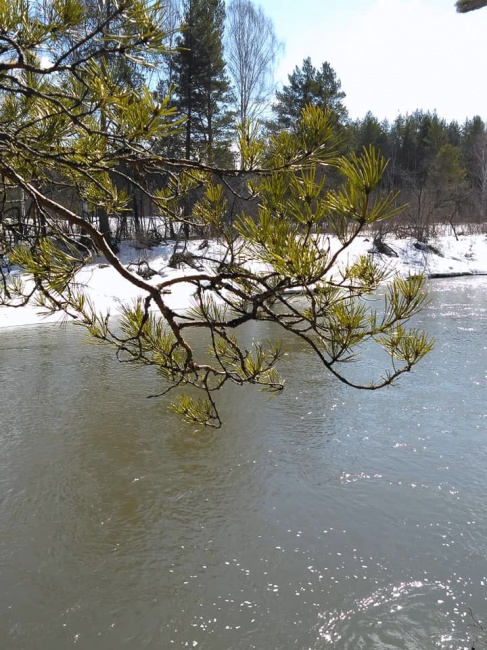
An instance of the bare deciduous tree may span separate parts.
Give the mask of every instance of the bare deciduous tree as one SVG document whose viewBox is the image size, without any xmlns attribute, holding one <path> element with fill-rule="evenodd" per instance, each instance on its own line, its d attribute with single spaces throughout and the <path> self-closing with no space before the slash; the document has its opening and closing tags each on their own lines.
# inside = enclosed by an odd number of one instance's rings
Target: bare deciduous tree
<svg viewBox="0 0 487 650">
<path fill-rule="evenodd" d="M 249 120 L 253 121 L 261 113 L 274 90 L 273 77 L 274 70 L 279 54 L 283 50 L 283 45 L 276 37 L 272 20 L 266 16 L 261 8 L 254 5 L 251 0 L 231 0 L 227 10 L 227 17 L 225 49 L 227 64 L 236 92 L 237 111 L 242 124 Z"/>
</svg>

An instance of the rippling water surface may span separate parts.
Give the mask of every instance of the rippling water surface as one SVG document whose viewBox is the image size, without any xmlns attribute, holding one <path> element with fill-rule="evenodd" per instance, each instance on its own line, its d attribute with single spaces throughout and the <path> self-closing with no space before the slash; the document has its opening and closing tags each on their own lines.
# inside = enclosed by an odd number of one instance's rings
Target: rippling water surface
<svg viewBox="0 0 487 650">
<path fill-rule="evenodd" d="M 77 328 L 32 328 L 0 332 L 0 637 L 6 650 L 49 650 L 74 646 L 87 650 L 106 650 L 184 647 L 212 650 L 247 649 L 468 649 L 476 635 L 468 610 L 487 620 L 487 281 L 482 277 L 432 282 L 432 302 L 420 321 L 437 338 L 436 350 L 395 388 L 370 394 L 351 390 L 332 380 L 307 351 L 296 349 L 293 363 L 284 368 L 289 384 L 283 396 L 270 402 L 253 390 L 228 391 L 224 408 L 226 426 L 218 432 L 194 431 L 166 412 L 164 401 L 145 399 L 158 385 L 155 375 L 118 365 L 104 348 L 82 345 Z M 268 335 L 257 327 L 249 335 Z"/>
</svg>

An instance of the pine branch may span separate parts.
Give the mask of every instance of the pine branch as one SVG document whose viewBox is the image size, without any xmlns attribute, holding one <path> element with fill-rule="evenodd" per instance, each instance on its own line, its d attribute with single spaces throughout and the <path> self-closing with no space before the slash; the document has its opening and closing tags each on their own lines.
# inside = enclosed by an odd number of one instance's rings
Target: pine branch
<svg viewBox="0 0 487 650">
<path fill-rule="evenodd" d="M 487 6 L 487 0 L 457 0 L 456 4 L 457 12 L 461 13 L 465 13 L 479 9 Z"/>
</svg>

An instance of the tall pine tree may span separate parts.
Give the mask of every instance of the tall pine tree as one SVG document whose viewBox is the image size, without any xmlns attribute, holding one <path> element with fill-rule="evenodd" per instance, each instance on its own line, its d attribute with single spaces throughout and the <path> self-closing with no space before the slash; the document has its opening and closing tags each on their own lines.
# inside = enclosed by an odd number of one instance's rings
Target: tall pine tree
<svg viewBox="0 0 487 650">
<path fill-rule="evenodd" d="M 309 104 L 325 109 L 329 109 L 335 117 L 337 124 L 347 116 L 347 111 L 342 101 L 345 97 L 345 93 L 341 89 L 341 83 L 333 69 L 328 62 L 324 62 L 319 70 L 312 65 L 311 59 L 309 57 L 304 60 L 301 69 L 296 66 L 292 74 L 288 75 L 289 84 L 284 86 L 281 91 L 276 93 L 276 102 L 273 107 L 277 126 L 282 129 L 292 129 L 299 118 L 304 107 Z"/>
<path fill-rule="evenodd" d="M 223 55 L 223 37 L 225 9 L 223 0 L 186 0 L 184 6 L 184 15 L 181 35 L 177 42 L 178 50 L 174 62 L 174 80 L 175 102 L 181 114 L 185 116 L 184 135 L 181 152 L 187 159 L 194 158 L 217 164 L 229 162 L 230 150 L 230 128 L 232 124 L 232 115 L 228 107 L 232 98 Z"/>
</svg>

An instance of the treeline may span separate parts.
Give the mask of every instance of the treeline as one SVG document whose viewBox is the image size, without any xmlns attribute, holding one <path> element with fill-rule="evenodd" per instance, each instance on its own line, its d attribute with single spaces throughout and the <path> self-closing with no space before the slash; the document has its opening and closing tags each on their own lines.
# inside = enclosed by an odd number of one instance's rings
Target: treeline
<svg viewBox="0 0 487 650">
<path fill-rule="evenodd" d="M 388 188 L 400 190 L 400 198 L 407 206 L 402 216 L 394 225 L 406 233 L 423 239 L 434 232 L 436 225 L 449 223 L 455 231 L 456 227 L 465 224 L 481 226 L 485 223 L 487 204 L 487 135 L 484 121 L 478 115 L 461 125 L 454 121 L 449 123 L 434 113 L 418 110 L 410 115 L 398 116 L 392 123 L 379 121 L 369 112 L 363 119 L 349 123 L 346 127 L 349 146 L 355 150 L 371 144 L 380 149 L 390 162 L 383 181 Z"/>
<path fill-rule="evenodd" d="M 163 139 L 150 141 L 151 151 L 168 159 L 194 161 L 215 168 L 241 168 L 242 148 L 249 147 L 254 139 L 267 140 L 284 130 L 293 131 L 305 106 L 310 104 L 329 110 L 340 137 L 340 154 L 348 155 L 372 144 L 390 161 L 383 181 L 384 189 L 401 191 L 398 203 L 408 204 L 402 216 L 388 225 L 397 231 L 424 239 L 433 232 L 437 224 L 484 224 L 487 208 L 487 135 L 485 122 L 477 116 L 461 124 L 446 121 L 435 113 L 420 111 L 398 117 L 392 122 L 380 121 L 370 113 L 358 120 L 349 119 L 342 84 L 328 61 L 317 66 L 308 58 L 295 68 L 282 88 L 276 91 L 275 70 L 283 45 L 276 36 L 271 19 L 251 0 L 167 0 L 162 29 L 166 34 L 167 50 L 154 58 L 151 73 L 134 59 L 125 60 L 116 53 L 90 53 L 98 58 L 117 87 L 147 87 L 159 101 L 172 127 Z M 117 177 L 117 184 L 131 196 L 127 211 L 114 225 L 104 205 L 94 211 L 81 205 L 85 218 L 95 222 L 106 237 L 124 238 L 136 234 L 149 240 L 147 229 L 156 237 L 175 237 L 174 219 L 168 219 L 166 229 L 162 233 L 157 223 L 148 219 L 154 215 L 154 208 L 144 188 L 149 185 L 154 192 L 171 182 L 171 176 L 158 174 L 139 176 L 138 170 L 126 164 Z M 87 14 L 86 32 L 113 12 L 111 0 L 82 0 Z M 228 220 L 239 211 L 242 179 L 236 178 L 233 188 L 229 188 Z M 201 233 L 190 227 L 192 202 L 186 198 L 182 203 L 185 236 Z M 30 218 L 33 207 L 21 197 L 18 208 L 20 222 Z M 327 186 L 337 183 L 333 170 L 328 170 Z M 109 117 L 100 110 L 100 123 L 109 128 Z M 107 28 L 116 32 L 116 18 L 112 18 Z M 248 202 L 245 209 L 252 214 L 252 204 Z"/>
<path fill-rule="evenodd" d="M 309 57 L 289 75 L 287 83 L 277 92 L 274 83 L 274 71 L 282 46 L 276 36 L 271 20 L 250 0 L 232 0 L 225 6 L 223 0 L 171 0 L 168 17 L 173 28 L 171 44 L 175 51 L 165 57 L 159 69 L 161 75 L 157 87 L 161 97 L 169 93 L 176 115 L 183 119 L 173 137 L 157 145 L 160 152 L 176 157 L 192 158 L 217 166 L 239 166 L 239 149 L 235 136 L 236 126 L 247 124 L 255 137 L 269 138 L 278 131 L 294 129 L 302 110 L 308 103 L 330 110 L 341 136 L 341 152 L 345 155 L 371 145 L 379 149 L 390 162 L 384 180 L 385 189 L 400 191 L 400 201 L 408 205 L 403 214 L 392 226 L 398 231 L 426 238 L 439 223 L 448 223 L 455 227 L 461 224 L 484 224 L 487 207 L 487 135 L 485 122 L 477 116 L 463 123 L 448 122 L 435 113 L 419 110 L 411 114 L 398 116 L 393 122 L 379 121 L 370 111 L 363 119 L 350 120 L 341 83 L 330 64 L 326 61 L 316 68 Z M 333 172 L 328 180 L 333 183 Z"/>
<path fill-rule="evenodd" d="M 173 41 L 179 50 L 168 57 L 165 76 L 158 85 L 161 91 L 172 90 L 175 110 L 186 119 L 181 132 L 172 142 L 163 144 L 167 152 L 189 158 L 193 157 L 215 164 L 238 166 L 238 149 L 233 136 L 236 125 L 251 121 L 261 137 L 268 138 L 281 129 L 293 130 L 304 106 L 312 104 L 331 110 L 341 137 L 343 155 L 372 145 L 380 150 L 390 162 L 384 182 L 386 189 L 401 190 L 400 201 L 407 203 L 407 209 L 395 226 L 423 238 L 439 223 L 449 223 L 454 227 L 460 223 L 483 224 L 487 208 L 487 135 L 485 122 L 477 116 L 463 123 L 448 122 L 435 113 L 419 110 L 411 114 L 398 116 L 393 122 L 380 121 L 369 112 L 362 120 L 349 120 L 340 81 L 328 61 L 316 68 L 309 57 L 289 75 L 287 84 L 275 93 L 273 86 L 273 72 L 281 48 L 270 20 L 249 0 L 230 0 L 226 15 L 223 0 L 187 0 L 182 3 L 173 2 L 174 19 L 181 22 L 182 30 Z"/>
</svg>

